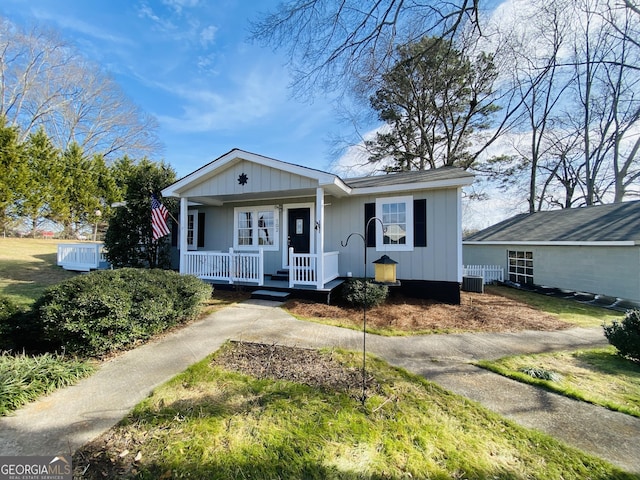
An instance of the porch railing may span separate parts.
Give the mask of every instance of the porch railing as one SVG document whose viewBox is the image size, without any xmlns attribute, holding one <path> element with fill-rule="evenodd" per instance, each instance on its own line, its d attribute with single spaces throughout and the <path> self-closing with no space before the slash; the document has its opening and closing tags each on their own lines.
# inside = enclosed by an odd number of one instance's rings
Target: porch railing
<svg viewBox="0 0 640 480">
<path fill-rule="evenodd" d="M 338 260 L 339 252 L 324 252 L 321 257 L 323 262 L 322 269 L 322 278 L 319 277 L 318 261 L 319 255 L 317 254 L 295 253 L 291 247 L 289 250 L 289 288 L 293 288 L 296 285 L 311 285 L 321 289 L 328 282 L 339 276 L 338 265 Z"/>
<path fill-rule="evenodd" d="M 107 260 L 104 254 L 104 244 L 100 243 L 76 243 L 72 244 L 57 244 L 57 265 L 69 270 L 82 271 L 88 271 L 99 268 L 103 265 L 107 265 Z"/>
<path fill-rule="evenodd" d="M 503 267 L 496 265 L 465 265 L 463 268 L 463 276 L 474 276 L 483 277 L 485 285 L 486 284 L 492 283 L 497 281 L 502 283 L 504 280 L 504 272 Z"/>
<path fill-rule="evenodd" d="M 190 274 L 206 280 L 215 280 L 226 281 L 232 284 L 238 282 L 256 283 L 262 287 L 264 280 L 264 270 L 263 251 L 253 252 L 235 252 L 231 247 L 228 252 L 216 252 L 212 251 L 194 252 L 187 252 L 184 256 L 184 274 Z"/>
</svg>

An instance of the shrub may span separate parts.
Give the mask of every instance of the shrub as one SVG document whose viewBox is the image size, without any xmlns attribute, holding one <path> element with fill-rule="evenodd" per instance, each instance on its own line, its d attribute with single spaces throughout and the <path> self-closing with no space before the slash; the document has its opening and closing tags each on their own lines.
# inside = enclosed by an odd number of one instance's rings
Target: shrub
<svg viewBox="0 0 640 480">
<path fill-rule="evenodd" d="M 41 337 L 50 343 L 51 348 L 64 347 L 68 352 L 90 356 L 100 356 L 127 348 L 132 344 L 146 339 L 159 332 L 197 316 L 203 303 L 211 295 L 211 287 L 194 276 L 183 276 L 171 271 L 125 268 L 114 270 L 97 271 L 75 277 L 63 283 L 49 288 L 34 306 Z"/>
<path fill-rule="evenodd" d="M 20 307 L 8 297 L 0 294 L 0 324 L 9 318 L 21 311 Z"/>
<path fill-rule="evenodd" d="M 0 416 L 6 415 L 12 411 L 42 395 L 49 393 L 57 388 L 70 385 L 93 372 L 93 366 L 86 362 L 82 362 L 75 359 L 69 359 L 57 354 L 47 354 L 38 356 L 12 355 L 5 353 L 0 355 Z"/>
<path fill-rule="evenodd" d="M 640 363 L 640 310 L 629 310 L 626 314 L 622 321 L 613 321 L 611 325 L 603 325 L 604 333 L 610 344 L 617 348 L 619 354 Z"/>
<path fill-rule="evenodd" d="M 0 296 L 0 350 L 9 350 L 15 347 L 17 338 L 20 329 L 23 323 L 26 312 L 25 309 L 17 304 L 7 296 Z"/>
<path fill-rule="evenodd" d="M 365 291 L 365 281 L 361 279 L 350 279 L 345 284 L 343 294 L 346 301 L 353 306 L 362 307 L 366 304 L 367 307 L 373 307 L 384 303 L 388 295 L 388 286 L 376 284 L 370 280 L 366 280 L 366 294 Z"/>
</svg>

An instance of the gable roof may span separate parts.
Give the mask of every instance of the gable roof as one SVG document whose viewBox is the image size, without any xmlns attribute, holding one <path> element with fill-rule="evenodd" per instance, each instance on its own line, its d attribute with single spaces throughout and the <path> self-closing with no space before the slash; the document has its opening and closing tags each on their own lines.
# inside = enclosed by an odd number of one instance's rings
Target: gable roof
<svg viewBox="0 0 640 480">
<path fill-rule="evenodd" d="M 640 201 L 622 203 L 522 214 L 510 218 L 476 233 L 465 239 L 465 243 L 514 243 L 551 244 L 611 242 L 619 242 L 640 243 Z"/>
<path fill-rule="evenodd" d="M 341 192 L 346 192 L 350 189 L 338 176 L 319 170 L 301 166 L 235 148 L 209 163 L 180 179 L 162 190 L 162 196 L 174 196 L 179 197 L 181 193 L 186 191 L 195 184 L 202 182 L 204 178 L 209 178 L 224 170 L 234 163 L 245 160 L 276 169 L 286 171 L 298 175 L 316 180 L 320 186 L 330 186 L 334 187 L 335 193 Z"/>
<path fill-rule="evenodd" d="M 240 162 L 246 161 L 289 173 L 312 180 L 317 186 L 322 187 L 330 194 L 337 196 L 358 195 L 407 191 L 411 190 L 445 188 L 456 188 L 471 184 L 474 179 L 474 175 L 454 167 L 447 167 L 431 170 L 402 172 L 393 174 L 343 179 L 334 174 L 282 161 L 234 148 L 218 158 L 180 179 L 162 190 L 162 195 L 168 197 L 191 196 L 194 187 L 236 165 Z M 207 202 L 200 192 L 198 200 Z"/>
</svg>

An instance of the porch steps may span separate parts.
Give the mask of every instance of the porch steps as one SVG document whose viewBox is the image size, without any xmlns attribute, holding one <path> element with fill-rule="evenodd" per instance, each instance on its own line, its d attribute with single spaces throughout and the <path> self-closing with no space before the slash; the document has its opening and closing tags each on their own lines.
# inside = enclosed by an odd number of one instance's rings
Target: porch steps
<svg viewBox="0 0 640 480">
<path fill-rule="evenodd" d="M 256 290 L 251 293 L 251 298 L 254 299 L 266 300 L 283 302 L 287 300 L 290 296 L 289 292 L 276 291 L 268 290 Z"/>
<path fill-rule="evenodd" d="M 287 269 L 281 269 L 276 272 L 276 274 L 271 274 L 270 276 L 271 280 L 278 281 L 284 281 L 288 282 L 289 280 L 289 270 Z"/>
</svg>

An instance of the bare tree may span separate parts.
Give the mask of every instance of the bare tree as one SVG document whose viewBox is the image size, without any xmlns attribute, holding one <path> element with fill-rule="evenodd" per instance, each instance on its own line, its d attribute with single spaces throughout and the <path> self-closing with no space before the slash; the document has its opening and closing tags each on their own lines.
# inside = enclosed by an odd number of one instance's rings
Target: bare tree
<svg viewBox="0 0 640 480">
<path fill-rule="evenodd" d="M 575 93 L 582 118 L 584 165 L 584 176 L 585 204 L 590 205 L 609 201 L 622 202 L 629 186 L 638 180 L 639 175 L 636 143 L 640 117 L 640 82 L 637 75 L 637 70 L 629 65 L 637 65 L 640 58 L 640 51 L 631 39 L 631 32 L 638 28 L 640 20 L 631 10 L 612 9 L 608 3 L 596 0 L 584 0 L 577 3 L 579 12 L 573 62 L 576 73 Z M 615 35 L 623 31 L 624 35 Z"/>
<path fill-rule="evenodd" d="M 468 23 L 478 25 L 479 13 L 479 0 L 377 0 L 373 2 L 364 2 L 357 0 L 296 0 L 282 3 L 274 11 L 252 25 L 252 38 L 287 52 L 297 92 L 301 95 L 316 87 L 328 91 L 344 87 L 365 72 L 381 73 L 389 67 L 396 46 L 416 42 L 425 36 L 452 37 Z"/>
<path fill-rule="evenodd" d="M 529 139 L 524 149 L 517 149 L 522 163 L 521 168 L 528 173 L 528 200 L 529 212 L 535 212 L 543 202 L 544 194 L 539 194 L 538 189 L 540 180 L 538 176 L 543 166 L 550 174 L 544 184 L 544 192 L 549 186 L 549 181 L 560 166 L 559 161 L 556 168 L 550 164 L 554 162 L 548 157 L 552 154 L 554 142 L 549 141 L 549 132 L 558 126 L 557 117 L 563 96 L 572 80 L 558 63 L 560 49 L 564 47 L 567 24 L 563 2 L 554 2 L 550 4 L 539 3 L 539 8 L 526 19 L 531 28 L 525 29 L 518 27 L 519 35 L 509 35 L 513 67 L 507 70 L 512 72 L 512 83 L 514 89 L 522 100 L 523 115 L 521 128 L 525 130 Z"/>
<path fill-rule="evenodd" d="M 158 153 L 161 147 L 157 135 L 157 121 L 138 107 L 128 98 L 114 80 L 96 66 L 80 56 L 73 47 L 62 41 L 54 33 L 36 28 L 30 31 L 22 31 L 6 19 L 0 19 L 0 114 L 6 117 L 8 124 L 19 126 L 22 141 L 41 126 L 61 151 L 76 143 L 87 154 L 101 154 L 107 156 L 125 155 L 140 156 Z"/>
<path fill-rule="evenodd" d="M 522 101 L 522 122 L 515 131 L 522 140 L 516 149 L 519 160 L 507 170 L 514 181 L 527 186 L 529 211 L 557 207 L 568 208 L 572 206 L 621 201 L 634 191 L 640 177 L 637 155 L 640 148 L 638 136 L 640 113 L 640 82 L 635 65 L 639 64 L 640 52 L 632 38 L 640 23 L 640 17 L 629 9 L 615 8 L 605 0 L 541 0 L 530 4 L 531 9 L 525 14 L 517 12 L 517 28 L 510 32 L 501 32 L 501 42 L 511 47 L 512 82 Z"/>
</svg>

